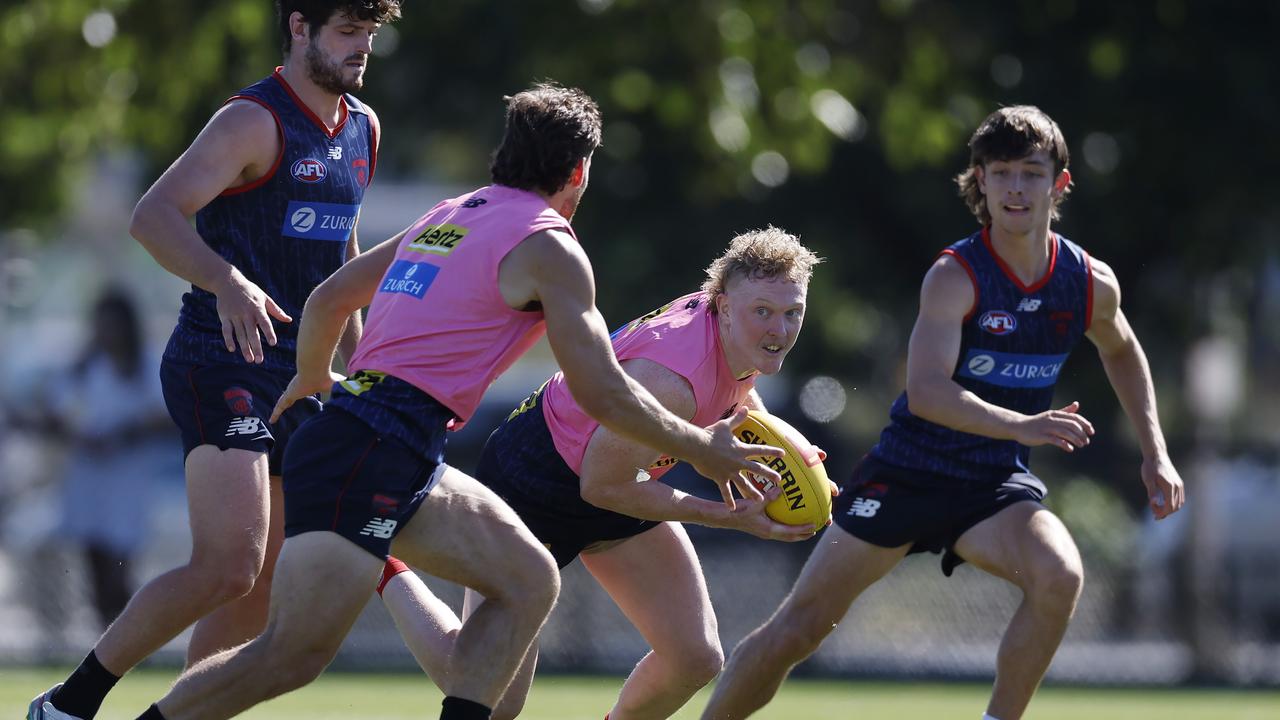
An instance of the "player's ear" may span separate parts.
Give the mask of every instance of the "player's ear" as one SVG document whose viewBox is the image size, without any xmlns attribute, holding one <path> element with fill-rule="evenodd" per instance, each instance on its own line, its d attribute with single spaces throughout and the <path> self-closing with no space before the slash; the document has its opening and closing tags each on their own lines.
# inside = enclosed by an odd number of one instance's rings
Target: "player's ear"
<svg viewBox="0 0 1280 720">
<path fill-rule="evenodd" d="M 973 166 L 972 167 L 973 176 L 978 186 L 980 193 L 986 195 L 984 167 L 980 164 Z"/>
<path fill-rule="evenodd" d="M 301 12 L 295 11 L 289 16 L 289 26 L 292 37 L 292 41 L 296 43 L 309 37 L 309 27 L 305 18 Z"/>
<path fill-rule="evenodd" d="M 586 176 L 586 158 L 580 158 L 571 173 L 569 184 L 573 187 L 579 187 L 584 183 Z"/>
<path fill-rule="evenodd" d="M 1054 190 L 1056 194 L 1062 194 L 1070 185 L 1072 178 L 1069 170 L 1064 168 L 1054 182 Z"/>
</svg>

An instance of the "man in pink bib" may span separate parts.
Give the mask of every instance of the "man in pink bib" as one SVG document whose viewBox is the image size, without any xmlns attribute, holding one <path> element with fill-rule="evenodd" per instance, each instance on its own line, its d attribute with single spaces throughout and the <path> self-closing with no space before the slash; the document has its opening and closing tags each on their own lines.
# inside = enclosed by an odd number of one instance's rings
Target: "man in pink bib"
<svg viewBox="0 0 1280 720">
<path fill-rule="evenodd" d="M 560 582 L 553 558 L 504 502 L 477 481 L 444 463 L 445 431 L 467 422 L 488 385 L 545 332 L 569 383 L 588 411 L 608 428 L 694 463 L 704 475 L 718 480 L 727 499 L 734 484 L 749 502 L 762 498 L 741 472 L 778 476 L 748 457 L 781 453 L 739 443 L 731 432 L 746 410 L 707 429 L 686 423 L 621 370 L 595 302 L 591 267 L 569 224 L 587 183 L 592 153 L 600 141 L 600 113 L 594 101 L 579 90 L 543 84 L 508 99 L 506 131 L 490 168 L 494 184 L 439 204 L 406 230 L 353 261 L 318 287 L 307 302 L 298 336 L 298 372 L 276 406 L 277 416 L 295 401 L 334 386 L 330 406 L 299 429 L 284 461 L 285 543 L 278 562 L 268 628 L 254 641 L 193 666 L 142 718 L 225 718 L 312 681 L 330 661 L 368 599 L 394 542 L 395 554 L 417 567 L 475 590 L 485 598 L 457 631 L 447 666 L 434 678 L 445 692 L 441 720 L 487 719 L 521 663 L 557 597 Z M 365 305 L 370 307 L 363 337 L 350 363 L 351 378 L 335 378 L 328 369 L 345 319 Z"/>
<path fill-rule="evenodd" d="M 509 503 L 562 569 L 578 557 L 653 648 L 632 671 L 608 717 L 616 720 L 668 718 L 719 673 L 723 659 L 716 619 L 698 558 L 682 523 L 737 529 L 767 539 L 797 541 L 813 537 L 813 525 L 793 526 L 772 521 L 764 512 L 765 501 L 738 501 L 735 506 L 694 497 L 656 480 L 679 461 L 601 425 L 586 412 L 559 372 L 523 402 L 488 439 L 475 476 Z M 818 257 L 787 232 L 772 227 L 739 235 L 708 268 L 702 290 L 674 300 L 616 330 L 611 343 L 625 371 L 674 412 L 697 425 L 713 425 L 743 407 L 764 409 L 754 387 L 756 377 L 778 373 L 802 326 L 809 278 Z M 417 576 L 392 560 L 384 578 L 383 598 L 411 650 L 429 674 L 439 674 L 450 653 L 450 633 L 460 623 Z M 535 646 L 494 713 L 495 718 L 513 718 L 520 712 L 532 679 L 537 653 Z M 479 596 L 469 590 L 464 611 L 473 607 Z"/>
</svg>

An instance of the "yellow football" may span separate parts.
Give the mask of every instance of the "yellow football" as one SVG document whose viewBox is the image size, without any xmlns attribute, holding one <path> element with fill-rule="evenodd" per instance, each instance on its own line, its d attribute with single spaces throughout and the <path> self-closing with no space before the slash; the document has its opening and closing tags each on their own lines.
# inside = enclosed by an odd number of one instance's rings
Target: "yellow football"
<svg viewBox="0 0 1280 720">
<path fill-rule="evenodd" d="M 766 507 L 767 515 L 778 522 L 795 525 L 811 524 L 816 531 L 827 525 L 831 517 L 832 505 L 831 486 L 818 448 L 805 439 L 801 433 L 780 418 L 762 411 L 751 410 L 745 420 L 735 428 L 735 434 L 743 443 L 768 445 L 784 449 L 784 456 L 761 460 L 781 475 L 781 494 Z M 767 491 L 772 485 L 754 476 L 753 480 L 762 491 Z"/>
</svg>

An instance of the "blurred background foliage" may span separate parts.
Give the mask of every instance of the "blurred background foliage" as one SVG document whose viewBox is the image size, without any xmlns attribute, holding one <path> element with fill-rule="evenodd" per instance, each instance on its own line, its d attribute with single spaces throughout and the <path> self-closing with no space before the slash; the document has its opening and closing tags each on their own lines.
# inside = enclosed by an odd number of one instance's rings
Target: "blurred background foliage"
<svg viewBox="0 0 1280 720">
<path fill-rule="evenodd" d="M 1115 267 L 1126 291 L 1125 308 L 1147 347 L 1161 385 L 1167 428 L 1176 439 L 1191 432 L 1178 389 L 1187 343 L 1210 332 L 1234 333 L 1251 346 L 1277 344 L 1276 332 L 1247 323 L 1221 328 L 1220 318 L 1261 312 L 1259 268 L 1275 267 L 1278 223 L 1275 63 L 1268 45 L 1280 12 L 1273 3 L 1160 0 L 1145 3 L 1018 0 L 994 5 L 913 0 L 566 0 L 410 2 L 402 21 L 381 31 L 362 97 L 378 110 L 385 132 L 378 177 L 475 185 L 487 181 L 487 155 L 501 133 L 502 96 L 543 78 L 579 86 L 596 96 L 606 113 L 605 141 L 576 225 L 596 264 L 602 310 L 614 323 L 698 284 L 699 270 L 738 231 L 773 223 L 795 232 L 830 261 L 815 276 L 808 326 L 788 365 L 796 373 L 833 375 L 852 388 L 843 429 L 869 441 L 884 420 L 884 392 L 865 400 L 858 387 L 901 388 L 903 353 L 923 272 L 940 247 L 976 229 L 950 180 L 967 162 L 967 135 L 998 104 L 1036 103 L 1056 118 L 1069 138 L 1076 186 L 1058 228 Z M 183 150 L 224 97 L 266 73 L 280 59 L 272 6 L 267 1 L 9 0 L 0 11 L 0 154 L 0 228 L 53 229 L 73 185 L 99 156 L 125 148 L 140 154 L 149 180 Z M 1098 362 L 1079 356 L 1069 368 L 1064 387 L 1096 412 L 1116 408 Z M 1246 439 L 1253 423 L 1239 419 Z"/>
<path fill-rule="evenodd" d="M 1150 682 L 1160 676 L 1280 684 L 1280 652 L 1260 663 L 1253 642 L 1280 638 L 1274 519 L 1280 490 L 1280 231 L 1277 61 L 1271 43 L 1280 25 L 1280 5 L 1246 0 L 940 2 L 936 0 L 448 0 L 407 0 L 402 21 L 381 30 L 361 98 L 377 109 L 385 133 L 374 190 L 428 209 L 443 189 L 485 184 L 489 153 L 500 137 L 504 96 L 545 78 L 581 87 L 597 98 L 605 113 L 605 140 L 575 225 L 595 264 L 601 310 L 615 326 L 699 285 L 702 268 L 740 231 L 772 224 L 789 229 L 827 259 L 811 283 L 807 328 L 766 400 L 830 453 L 827 470 L 840 481 L 875 440 L 904 381 L 904 361 L 920 280 L 938 250 L 978 228 L 955 192 L 953 178 L 968 163 L 967 139 L 979 120 L 1001 104 L 1037 104 L 1059 122 L 1071 147 L 1074 188 L 1056 228 L 1117 270 L 1125 309 L 1150 358 L 1172 454 L 1188 484 L 1189 510 L 1159 525 L 1145 524 L 1138 450 L 1095 354 L 1086 347 L 1070 361 L 1057 388 L 1060 402 L 1078 401 L 1100 432 L 1084 453 L 1035 452 L 1036 471 L 1049 480 L 1051 506 L 1072 529 L 1089 562 L 1090 584 L 1075 632 L 1087 642 L 1123 620 L 1122 636 L 1187 640 L 1195 654 L 1186 675 L 1165 645 L 1131 663 L 1112 646 L 1064 659 L 1067 677 Z M 225 98 L 279 64 L 280 45 L 270 0 L 1 0 L 0 25 L 0 324 L 9 363 L 10 390 L 30 385 L 20 368 L 59 363 L 74 320 L 74 296 L 129 256 L 148 307 L 167 331 L 178 294 L 127 234 L 127 205 L 183 150 Z M 933 580 L 921 575 L 884 603 L 893 619 L 906 607 L 939 625 L 905 641 L 908 653 L 955 630 L 950 608 L 921 607 Z M 451 440 L 451 456 L 465 468 L 488 426 L 508 410 L 495 387 L 484 420 Z M 992 621 L 993 597 L 976 585 L 967 625 Z M 938 649 L 962 673 L 985 667 L 962 645 Z M 707 568 L 738 568 L 741 545 L 726 545 Z M 854 666 L 836 642 L 827 670 Z M 1115 663 L 1157 672 L 1112 677 Z M 746 632 L 744 617 L 725 613 L 723 626 Z M 578 608 L 564 637 L 577 637 Z M 361 232 L 366 247 L 382 238 Z"/>
</svg>

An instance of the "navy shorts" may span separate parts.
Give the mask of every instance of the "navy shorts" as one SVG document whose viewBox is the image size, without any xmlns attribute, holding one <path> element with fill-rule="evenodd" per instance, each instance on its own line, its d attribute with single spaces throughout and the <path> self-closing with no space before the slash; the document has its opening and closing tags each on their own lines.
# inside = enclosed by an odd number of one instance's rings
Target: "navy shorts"
<svg viewBox="0 0 1280 720">
<path fill-rule="evenodd" d="M 300 427 L 284 458 L 285 538 L 313 531 L 334 531 L 379 558 L 387 559 L 391 542 L 423 502 L 447 466 L 414 451 L 398 439 L 380 433 L 355 415 L 332 405 Z M 443 423 L 437 432 L 446 433 Z"/>
<path fill-rule="evenodd" d="M 954 543 L 968 530 L 1006 507 L 1022 501 L 1041 502 L 1047 494 L 1043 481 L 1029 473 L 1014 473 L 979 482 L 901 468 L 867 455 L 855 468 L 850 483 L 843 488 L 833 507 L 833 521 L 852 535 L 877 546 L 894 547 L 911 544 L 910 553 L 928 552 L 943 553 L 942 568 L 947 577 L 964 560 L 954 552 Z"/>
<path fill-rule="evenodd" d="M 313 396 L 297 401 L 273 426 L 268 422 L 275 405 L 291 378 L 284 374 L 244 365 L 205 365 L 175 361 L 165 358 L 161 362 L 160 377 L 168 412 L 180 429 L 185 457 L 198 445 L 213 445 L 222 450 L 235 448 L 268 454 L 270 474 L 279 475 L 285 449 L 292 434 L 305 420 L 321 411 L 321 402 Z"/>
<path fill-rule="evenodd" d="M 584 550 L 597 542 L 624 539 L 644 532 L 662 523 L 634 518 L 595 506 L 582 499 L 579 478 L 558 453 L 546 424 L 539 396 L 537 404 L 507 420 L 492 433 L 485 444 L 477 469 L 476 477 L 509 504 L 538 539 L 551 552 L 560 568 L 567 566 Z"/>
</svg>

